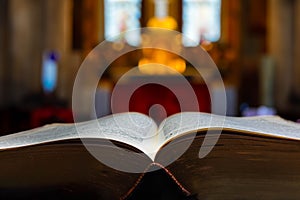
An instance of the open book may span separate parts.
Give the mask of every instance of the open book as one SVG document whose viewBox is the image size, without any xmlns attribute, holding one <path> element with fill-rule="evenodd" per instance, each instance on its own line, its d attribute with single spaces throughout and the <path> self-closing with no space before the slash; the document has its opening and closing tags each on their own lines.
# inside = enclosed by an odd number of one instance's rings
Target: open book
<svg viewBox="0 0 300 200">
<path fill-rule="evenodd" d="M 9 197 L 21 195 L 43 195 L 55 190 L 55 194 L 70 194 L 84 193 L 86 198 L 86 194 L 102 199 L 117 199 L 123 196 L 129 199 L 143 179 L 145 172 L 161 169 L 174 181 L 183 194 L 196 194 L 199 198 L 226 199 L 244 198 L 243 199 L 282 197 L 300 198 L 300 172 L 300 125 L 283 119 L 277 116 L 253 117 L 226 117 L 204 113 L 186 112 L 167 117 L 159 126 L 146 115 L 135 113 L 125 113 L 117 114 L 91 121 L 74 124 L 54 124 L 27 131 L 0 137 L 0 196 Z M 27 192 L 36 190 L 40 192 Z"/>
</svg>

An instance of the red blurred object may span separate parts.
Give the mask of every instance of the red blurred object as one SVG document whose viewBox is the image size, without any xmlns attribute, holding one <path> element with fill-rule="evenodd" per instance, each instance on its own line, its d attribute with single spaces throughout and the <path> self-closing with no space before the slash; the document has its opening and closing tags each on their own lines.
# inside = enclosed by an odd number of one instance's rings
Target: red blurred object
<svg viewBox="0 0 300 200">
<path fill-rule="evenodd" d="M 132 111 L 143 113 L 147 115 L 149 114 L 149 110 L 152 106 L 156 104 L 160 104 L 165 109 L 167 116 L 177 113 L 185 111 L 192 111 L 211 112 L 211 104 L 209 92 L 207 86 L 204 84 L 191 84 L 198 101 L 199 108 L 195 109 L 193 106 L 185 105 L 185 108 L 182 108 L 176 95 L 169 89 L 161 85 L 152 83 L 144 85 L 135 90 L 131 96 L 129 103 L 129 107 L 122 97 L 126 97 L 126 94 L 130 93 L 134 87 L 134 83 L 125 83 L 121 85 L 118 85 L 119 89 L 117 97 L 112 99 L 112 105 L 114 113 Z M 174 86 L 176 86 L 176 90 L 179 94 L 184 95 L 186 88 L 182 85 L 179 84 Z M 193 100 L 188 96 L 184 97 L 187 102 Z"/>
<path fill-rule="evenodd" d="M 74 122 L 72 112 L 72 110 L 67 108 L 55 107 L 50 107 L 52 106 L 48 107 L 44 107 L 35 109 L 31 114 L 31 128 L 35 128 L 46 124 L 55 123 L 72 123 Z"/>
</svg>

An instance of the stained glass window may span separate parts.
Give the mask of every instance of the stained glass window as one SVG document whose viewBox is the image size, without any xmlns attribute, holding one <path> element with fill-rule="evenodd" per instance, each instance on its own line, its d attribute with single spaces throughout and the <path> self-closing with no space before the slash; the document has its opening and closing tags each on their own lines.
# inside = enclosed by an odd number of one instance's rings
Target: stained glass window
<svg viewBox="0 0 300 200">
<path fill-rule="evenodd" d="M 202 41 L 207 41 L 214 42 L 219 40 L 220 36 L 220 24 L 221 4 L 221 0 L 183 0 L 183 26 L 182 30 L 185 37 L 183 39 L 183 44 L 186 46 L 196 46 Z"/>
<path fill-rule="evenodd" d="M 129 44 L 135 46 L 139 45 L 140 41 L 140 31 L 131 31 L 130 33 L 126 33 L 126 31 L 131 30 L 135 30 L 140 28 L 141 6 L 141 0 L 104 0 L 105 12 L 105 39 L 108 41 L 114 42 L 122 40 L 126 41 Z"/>
</svg>

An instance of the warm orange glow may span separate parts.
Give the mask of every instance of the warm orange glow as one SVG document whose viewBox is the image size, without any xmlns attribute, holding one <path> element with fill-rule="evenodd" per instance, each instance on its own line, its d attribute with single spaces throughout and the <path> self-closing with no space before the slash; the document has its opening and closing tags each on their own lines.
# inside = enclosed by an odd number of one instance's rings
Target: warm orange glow
<svg viewBox="0 0 300 200">
<path fill-rule="evenodd" d="M 183 73 L 186 68 L 186 64 L 184 60 L 179 57 L 179 56 L 161 49 L 143 49 L 143 58 L 139 62 L 139 69 L 142 73 L 151 75 L 155 74 L 162 75 L 179 73 Z M 148 27 L 157 28 L 161 28 L 173 30 L 176 30 L 178 27 L 176 20 L 170 16 L 163 16 L 158 17 L 154 17 L 149 20 L 147 24 Z M 165 41 L 164 35 L 161 35 L 154 41 L 148 39 L 147 35 L 143 35 L 143 43 L 148 45 L 152 42 L 160 42 L 160 43 Z M 181 47 L 181 38 L 174 38 L 175 45 L 176 43 L 179 49 Z"/>
<path fill-rule="evenodd" d="M 148 27 L 161 28 L 169 29 L 172 30 L 176 30 L 178 26 L 177 27 L 177 23 L 175 19 L 169 16 L 167 16 L 163 18 L 158 18 L 154 17 L 149 20 L 147 24 Z"/>
<path fill-rule="evenodd" d="M 171 64 L 170 66 L 174 68 L 174 69 L 180 73 L 183 73 L 185 71 L 186 67 L 185 61 L 183 59 L 177 58 L 178 59 L 171 60 Z"/>
<path fill-rule="evenodd" d="M 174 69 L 180 65 L 174 66 L 170 67 L 172 66 L 163 65 L 158 63 L 152 63 L 147 60 L 142 59 L 139 63 L 139 71 L 144 74 L 151 75 L 176 75 L 180 72 L 179 71 Z M 185 68 L 185 64 L 184 66 L 179 66 Z"/>
<path fill-rule="evenodd" d="M 147 74 L 152 74 L 150 75 L 157 74 L 161 75 L 164 74 L 173 74 L 177 72 L 182 73 L 186 70 L 186 65 L 185 61 L 176 55 L 166 51 L 158 49 L 145 49 L 143 50 L 144 58 L 140 59 L 139 64 L 139 69 L 142 73 Z M 166 70 L 168 67 L 174 69 L 172 70 Z"/>
</svg>

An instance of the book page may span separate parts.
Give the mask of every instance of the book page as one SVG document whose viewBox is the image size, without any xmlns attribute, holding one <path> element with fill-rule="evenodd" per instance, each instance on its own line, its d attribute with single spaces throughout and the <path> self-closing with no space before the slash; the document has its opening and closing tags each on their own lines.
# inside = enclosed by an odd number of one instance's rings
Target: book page
<svg viewBox="0 0 300 200">
<path fill-rule="evenodd" d="M 185 112 L 171 116 L 162 122 L 159 128 L 159 136 L 165 143 L 176 137 L 189 132 L 195 132 L 195 131 L 212 129 L 217 130 L 231 130 L 239 132 L 245 132 L 264 135 L 265 136 L 277 137 L 281 137 L 289 139 L 295 139 L 300 140 L 300 124 L 285 120 L 277 116 L 269 116 L 247 117 L 227 117 L 205 113 L 191 112 Z"/>
<path fill-rule="evenodd" d="M 276 137 L 283 137 L 281 138 L 300 140 L 300 124 L 290 121 L 284 119 L 278 116 L 258 116 L 256 117 L 243 117 L 239 118 L 235 117 L 227 117 L 226 119 L 224 128 L 231 129 L 239 131 L 239 130 L 245 132 L 251 132 L 267 136 Z"/>
<path fill-rule="evenodd" d="M 189 112 L 183 112 L 185 113 L 181 113 L 173 115 L 169 117 L 160 124 L 159 129 L 159 133 L 160 137 L 164 139 L 165 141 L 184 133 L 201 129 L 206 129 L 213 126 L 216 127 L 222 127 L 224 122 L 224 117 L 213 115 L 207 113 Z"/>
<path fill-rule="evenodd" d="M 157 133 L 157 126 L 155 122 L 149 117 L 143 114 L 137 113 L 131 112 L 133 113 L 127 113 L 115 114 L 107 117 L 101 118 L 96 121 L 92 121 L 78 124 L 77 126 L 77 130 L 81 138 L 85 138 L 89 137 L 104 138 L 119 141 L 133 146 L 137 148 L 146 153 L 152 150 L 151 144 L 149 146 L 149 142 Z"/>
<path fill-rule="evenodd" d="M 99 138 L 116 140 L 133 146 L 145 152 L 145 144 L 148 143 L 149 139 L 155 135 L 157 130 L 157 125 L 153 120 L 145 115 L 137 113 L 121 113 L 102 118 L 95 120 L 74 124 L 58 124 L 48 125 L 43 127 L 1 137 L 0 138 L 0 149 L 4 149 L 25 146 L 38 144 L 62 140 L 69 139 Z"/>
</svg>

